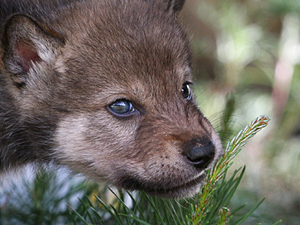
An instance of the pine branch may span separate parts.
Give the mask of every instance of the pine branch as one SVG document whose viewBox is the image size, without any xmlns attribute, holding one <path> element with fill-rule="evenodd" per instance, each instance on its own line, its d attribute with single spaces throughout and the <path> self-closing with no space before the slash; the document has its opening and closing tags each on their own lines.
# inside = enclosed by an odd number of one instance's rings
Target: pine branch
<svg viewBox="0 0 300 225">
<path fill-rule="evenodd" d="M 219 180 L 224 177 L 228 169 L 232 164 L 232 159 L 240 152 L 242 147 L 246 144 L 246 142 L 258 132 L 262 129 L 267 126 L 268 122 L 270 121 L 269 117 L 265 116 L 261 116 L 252 121 L 250 125 L 246 126 L 244 130 L 240 131 L 227 145 L 224 154 L 212 170 L 208 171 L 207 174 L 205 185 L 202 187 L 199 198 L 199 204 L 195 206 L 195 212 L 192 219 L 194 225 L 201 225 L 206 223 L 206 218 L 213 206 L 212 203 L 213 195 L 216 190 L 216 185 Z M 228 209 L 222 208 L 220 212 L 220 219 L 219 224 L 226 224 L 230 218 L 230 214 Z"/>
</svg>

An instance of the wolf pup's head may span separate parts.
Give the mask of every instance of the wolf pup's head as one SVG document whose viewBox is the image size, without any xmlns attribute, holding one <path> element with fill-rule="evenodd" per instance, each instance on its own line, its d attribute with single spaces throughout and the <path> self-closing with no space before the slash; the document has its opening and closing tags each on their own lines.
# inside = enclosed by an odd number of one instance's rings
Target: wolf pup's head
<svg viewBox="0 0 300 225">
<path fill-rule="evenodd" d="M 221 141 L 212 126 L 198 109 L 191 88 L 191 59 L 189 43 L 177 20 L 177 15 L 183 6 L 184 0 L 86 0 L 57 12 L 48 19 L 37 20 L 25 15 L 14 15 L 6 22 L 2 36 L 4 73 L 9 81 L 7 87 L 24 122 L 29 130 L 33 130 L 34 136 L 28 135 L 38 145 L 40 139 L 42 143 L 40 149 L 32 150 L 32 158 L 38 161 L 52 161 L 62 165 L 66 165 L 75 171 L 83 173 L 96 180 L 103 181 L 130 190 L 138 189 L 154 195 L 165 197 L 176 197 L 190 196 L 198 190 L 205 176 L 205 170 L 213 165 L 222 153 Z"/>
</svg>

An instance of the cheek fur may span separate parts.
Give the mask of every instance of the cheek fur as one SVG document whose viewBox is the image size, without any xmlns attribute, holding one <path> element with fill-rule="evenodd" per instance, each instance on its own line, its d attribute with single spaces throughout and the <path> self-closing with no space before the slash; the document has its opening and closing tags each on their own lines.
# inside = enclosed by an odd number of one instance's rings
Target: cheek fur
<svg viewBox="0 0 300 225">
<path fill-rule="evenodd" d="M 55 139 L 58 156 L 60 163 L 69 165 L 70 166 L 77 171 L 85 171 L 90 176 L 100 179 L 108 177 L 113 171 L 112 167 L 115 162 L 122 162 L 129 153 L 127 150 L 132 144 L 134 140 L 135 123 L 130 123 L 126 124 L 117 122 L 112 123 L 111 118 L 105 114 L 96 118 L 94 117 L 88 117 L 85 115 L 78 115 L 66 118 L 60 122 L 55 135 Z"/>
</svg>

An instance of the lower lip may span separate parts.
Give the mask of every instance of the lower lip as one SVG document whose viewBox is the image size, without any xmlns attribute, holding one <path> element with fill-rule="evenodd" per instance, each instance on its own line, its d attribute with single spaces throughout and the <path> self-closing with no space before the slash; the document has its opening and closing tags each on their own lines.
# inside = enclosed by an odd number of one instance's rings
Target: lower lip
<svg viewBox="0 0 300 225">
<path fill-rule="evenodd" d="M 179 198 L 187 196 L 185 195 L 190 195 L 190 193 L 195 192 L 196 192 L 198 187 L 200 188 L 200 184 L 204 181 L 205 177 L 205 173 L 202 173 L 193 179 L 185 183 L 181 184 L 177 186 L 162 188 L 163 185 L 159 185 L 154 183 L 146 182 L 141 182 L 136 179 L 129 176 L 127 177 L 128 176 L 123 177 L 124 182 L 119 183 L 121 187 L 126 189 L 129 190 L 138 190 L 143 191 L 151 195 L 154 195 L 162 197 L 171 198 Z M 161 186 L 158 188 L 154 188 L 158 186 Z"/>
</svg>

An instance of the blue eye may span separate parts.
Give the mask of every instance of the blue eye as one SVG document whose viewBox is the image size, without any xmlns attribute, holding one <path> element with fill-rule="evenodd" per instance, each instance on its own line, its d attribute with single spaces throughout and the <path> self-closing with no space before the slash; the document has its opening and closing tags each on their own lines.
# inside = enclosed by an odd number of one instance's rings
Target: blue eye
<svg viewBox="0 0 300 225">
<path fill-rule="evenodd" d="M 121 100 L 116 100 L 116 101 L 112 103 L 108 106 L 111 112 L 118 116 L 126 116 L 128 114 L 132 113 L 134 110 L 134 108 L 131 102 L 127 100 L 123 99 L 119 99 Z"/>
<path fill-rule="evenodd" d="M 182 95 L 185 100 L 190 100 L 192 97 L 192 92 L 190 87 L 190 83 L 186 83 L 184 84 L 183 85 L 181 90 L 182 94 Z"/>
</svg>

